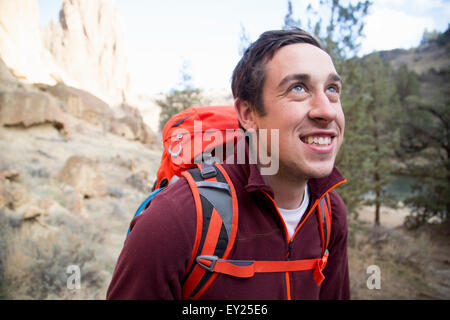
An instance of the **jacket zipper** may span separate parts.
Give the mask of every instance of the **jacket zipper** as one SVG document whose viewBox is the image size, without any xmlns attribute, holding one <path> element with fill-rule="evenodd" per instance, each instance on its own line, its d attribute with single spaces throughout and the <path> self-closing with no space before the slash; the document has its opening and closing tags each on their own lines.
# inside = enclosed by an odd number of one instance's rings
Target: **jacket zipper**
<svg viewBox="0 0 450 320">
<path fill-rule="evenodd" d="M 310 214 L 312 213 L 319 202 L 317 199 L 301 224 L 298 226 L 293 235 L 292 238 L 289 238 L 289 234 L 287 228 L 287 227 L 281 214 L 279 211 L 277 206 L 273 198 L 268 194 L 264 191 L 263 191 L 272 202 L 277 213 L 283 223 L 284 228 L 286 236 L 287 246 L 288 244 L 288 249 L 285 257 L 287 261 L 289 261 L 291 257 L 292 248 L 293 244 L 293 240 L 295 237 L 297 233 L 302 226 L 304 222 L 308 219 Z M 290 275 L 289 272 L 285 272 L 286 285 L 287 295 L 287 300 L 292 300 L 291 291 Z"/>
<path fill-rule="evenodd" d="M 285 277 L 286 275 L 287 298 L 289 300 L 291 300 L 292 299 L 291 294 L 291 288 L 290 277 L 289 272 L 286 272 Z M 288 262 L 290 260 L 292 248 L 293 242 L 293 238 L 289 240 L 288 246 L 288 250 L 286 258 Z"/>
<path fill-rule="evenodd" d="M 299 225 L 295 231 L 291 239 L 290 239 L 286 224 L 283 219 L 273 198 L 266 192 L 263 189 L 262 192 L 271 200 L 278 215 L 283 223 L 287 242 L 288 246 L 288 250 L 286 254 L 286 260 L 288 261 L 290 260 L 293 243 L 293 239 L 294 239 L 297 233 L 309 217 L 309 216 L 315 209 L 319 202 L 321 198 L 317 199 L 312 206 L 307 214 L 303 220 Z M 290 277 L 289 272 L 286 272 L 285 275 L 286 280 L 287 296 L 287 300 L 292 300 L 291 296 L 291 292 Z M 346 182 L 348 180 L 344 179 L 337 183 L 330 188 L 324 193 L 323 193 L 322 197 L 330 191 L 339 185 Z"/>
<path fill-rule="evenodd" d="M 283 224 L 286 237 L 286 241 L 288 245 L 288 250 L 285 257 L 286 257 L 287 261 L 289 261 L 292 249 L 293 241 L 289 237 L 288 229 L 287 228 L 286 224 L 283 219 L 274 200 L 269 194 L 264 191 L 262 191 L 272 202 L 277 213 Z M 287 296 L 287 300 L 291 300 L 291 299 L 290 277 L 289 272 L 285 273 L 286 284 Z"/>
<path fill-rule="evenodd" d="M 288 262 L 290 259 L 292 248 L 293 242 L 292 238 L 289 242 L 288 247 L 287 258 L 286 256 Z"/>
</svg>

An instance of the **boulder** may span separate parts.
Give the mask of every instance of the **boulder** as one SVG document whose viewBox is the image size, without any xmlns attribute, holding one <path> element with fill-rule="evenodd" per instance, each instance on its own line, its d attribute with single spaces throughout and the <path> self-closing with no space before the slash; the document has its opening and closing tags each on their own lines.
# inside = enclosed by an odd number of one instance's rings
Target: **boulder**
<svg viewBox="0 0 450 320">
<path fill-rule="evenodd" d="M 81 195 L 76 192 L 72 192 L 74 193 L 67 194 L 65 198 L 65 208 L 70 212 L 77 215 L 82 215 L 84 211 L 83 195 Z"/>
<path fill-rule="evenodd" d="M 106 131 L 110 128 L 113 115 L 112 111 L 108 104 L 94 95 L 86 91 L 68 86 L 62 83 L 58 83 L 57 85 L 51 86 L 44 84 L 36 84 L 36 87 L 43 91 L 48 93 L 62 102 L 62 106 L 64 111 L 75 117 L 93 124 L 96 125 L 101 125 Z"/>
<path fill-rule="evenodd" d="M 11 170 L 0 170 L 0 179 L 4 178 L 9 180 L 12 181 L 16 181 L 20 175 L 19 171 L 18 171 L 14 169 L 9 169 Z"/>
<path fill-rule="evenodd" d="M 28 207 L 27 208 L 23 215 L 23 220 L 31 221 L 35 221 L 36 220 L 44 214 L 44 212 L 40 207 L 33 205 Z"/>
<path fill-rule="evenodd" d="M 104 176 L 96 162 L 88 158 L 79 156 L 71 156 L 66 162 L 64 166 L 58 175 L 57 179 L 63 183 L 72 186 L 81 195 L 85 198 L 96 197 L 100 197 L 107 194 L 107 185 Z"/>
<path fill-rule="evenodd" d="M 120 109 L 115 112 L 121 115 L 114 119 L 111 126 L 111 132 L 118 135 L 130 140 L 137 140 L 145 144 L 154 144 L 156 141 L 156 137 L 155 135 L 148 125 L 145 124 L 142 115 L 138 109 L 130 105 L 124 103 L 120 105 Z"/>
<path fill-rule="evenodd" d="M 58 130 L 64 134 L 68 134 L 68 125 L 64 114 L 59 106 L 59 102 L 48 95 L 40 92 L 30 92 L 22 90 L 23 91 L 14 91 L 0 92 L 0 125 L 7 126 L 21 126 L 28 127 L 41 124 L 53 124 Z"/>
<path fill-rule="evenodd" d="M 29 202 L 30 202 L 30 198 L 29 198 L 27 189 L 21 185 L 16 183 L 11 182 L 4 178 L 0 178 L 0 207 L 6 207 L 14 210 L 20 207 Z"/>
<path fill-rule="evenodd" d="M 127 183 L 139 191 L 145 193 L 149 193 L 151 190 L 152 185 L 151 184 L 148 178 L 148 173 L 145 171 L 141 171 L 134 173 L 127 177 L 126 180 Z"/>
</svg>

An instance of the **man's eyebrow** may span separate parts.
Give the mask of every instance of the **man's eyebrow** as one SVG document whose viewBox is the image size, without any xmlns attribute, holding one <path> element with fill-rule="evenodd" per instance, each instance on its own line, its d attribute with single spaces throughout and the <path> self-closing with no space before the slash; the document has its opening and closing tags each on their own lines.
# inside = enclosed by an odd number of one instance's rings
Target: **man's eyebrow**
<svg viewBox="0 0 450 320">
<path fill-rule="evenodd" d="M 296 81 L 300 81 L 307 82 L 309 81 L 311 77 L 307 74 L 300 73 L 298 74 L 292 74 L 288 75 L 282 79 L 278 86 L 279 89 L 283 89 L 285 85 L 291 82 Z M 339 82 L 342 86 L 342 78 L 336 73 L 332 73 L 327 77 L 327 82 Z"/>
<path fill-rule="evenodd" d="M 342 85 L 342 81 L 343 82 L 341 77 L 337 74 L 335 73 L 333 73 L 329 75 L 328 80 L 330 82 L 340 82 L 341 86 Z"/>
<path fill-rule="evenodd" d="M 302 81 L 307 82 L 310 78 L 311 77 L 307 74 L 290 74 L 283 78 L 281 82 L 279 83 L 278 88 L 282 89 L 286 84 L 291 82 L 294 81 Z"/>
</svg>

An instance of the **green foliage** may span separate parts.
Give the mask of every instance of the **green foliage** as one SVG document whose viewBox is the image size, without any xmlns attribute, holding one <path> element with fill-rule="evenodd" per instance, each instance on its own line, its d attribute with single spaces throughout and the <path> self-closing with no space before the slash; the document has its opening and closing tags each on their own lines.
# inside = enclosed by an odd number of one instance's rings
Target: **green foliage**
<svg viewBox="0 0 450 320">
<path fill-rule="evenodd" d="M 437 30 L 429 31 L 425 28 L 420 44 L 421 46 L 425 46 L 429 45 L 433 43 L 437 43 L 438 45 L 443 46 L 448 45 L 450 40 L 450 24 L 449 24 L 446 31 L 442 33 L 443 32 L 438 32 Z"/>
<path fill-rule="evenodd" d="M 370 166 L 370 161 L 369 154 L 371 146 L 367 142 L 370 137 L 369 132 L 365 130 L 367 115 L 365 108 L 360 106 L 367 106 L 371 98 L 367 92 L 363 94 L 362 87 L 365 83 L 363 65 L 356 59 L 352 59 L 345 62 L 348 66 L 346 74 L 346 79 L 352 80 L 344 82 L 344 90 L 341 96 L 341 101 L 346 119 L 346 126 L 344 140 L 343 144 L 336 160 L 336 164 L 343 174 L 347 178 L 348 182 L 340 187 L 339 193 L 343 198 L 349 212 L 354 213 L 359 204 L 364 200 L 364 195 L 368 193 L 370 188 L 369 180 L 363 178 L 366 176 Z"/>
<path fill-rule="evenodd" d="M 401 128 L 401 145 L 399 151 L 399 155 L 406 165 L 408 174 L 417 178 L 418 183 L 413 186 L 412 195 L 405 202 L 414 208 L 413 214 L 407 221 L 408 227 L 414 227 L 427 222 L 431 218 L 436 216 L 443 220 L 447 220 L 450 207 L 450 90 L 449 85 L 441 85 L 450 82 L 450 69 L 438 72 L 432 69 L 418 78 L 422 84 L 421 91 L 412 90 L 404 99 L 404 110 Z M 418 77 L 409 71 L 409 78 Z M 403 70 L 401 80 L 408 71 Z"/>
<path fill-rule="evenodd" d="M 410 71 L 404 63 L 395 73 L 395 85 L 396 91 L 399 101 L 399 103 L 405 106 L 407 105 L 407 99 L 411 97 L 419 95 L 420 88 L 420 84 L 417 75 L 414 71 Z"/>
<path fill-rule="evenodd" d="M 178 88 L 172 89 L 165 95 L 164 99 L 155 100 L 156 102 L 161 108 L 159 119 L 159 127 L 161 131 L 168 120 L 174 115 L 190 107 L 200 105 L 203 103 L 202 90 L 192 86 L 191 81 L 192 78 L 187 70 L 188 66 L 186 62 L 185 62 L 180 70 L 181 78 Z"/>
<path fill-rule="evenodd" d="M 388 183 L 392 180 L 392 176 L 396 171 L 392 161 L 399 142 L 399 131 L 395 120 L 399 118 L 400 111 L 395 92 L 395 88 L 391 86 L 392 69 L 375 54 L 362 59 L 354 59 L 346 63 L 352 64 L 351 71 L 347 76 L 351 80 L 346 92 L 342 97 L 342 103 L 346 117 L 346 127 L 345 142 L 337 160 L 337 165 L 348 179 L 349 183 L 343 186 L 341 193 L 351 212 L 361 203 L 375 206 L 375 220 L 379 222 L 379 210 L 381 205 L 395 205 L 394 199 L 386 190 Z"/>
<path fill-rule="evenodd" d="M 450 24 L 448 24 L 447 30 L 443 33 L 438 35 L 438 37 L 436 40 L 437 44 L 441 46 L 449 45 L 450 41 Z"/>
<path fill-rule="evenodd" d="M 169 93 L 165 95 L 164 99 L 155 101 L 161 108 L 159 123 L 159 127 L 161 131 L 168 120 L 174 115 L 192 106 L 201 105 L 202 103 L 202 91 L 199 89 L 188 88 L 186 89 L 172 89 Z"/>
<path fill-rule="evenodd" d="M 355 4 L 349 1 L 335 0 L 320 0 L 318 7 L 311 4 L 307 5 L 306 22 L 299 19 L 294 19 L 293 12 L 292 1 L 288 0 L 288 11 L 285 16 L 283 29 L 288 29 L 294 27 L 299 27 L 312 33 L 321 40 L 325 47 L 325 49 L 331 56 L 338 66 L 343 63 L 346 58 L 350 58 L 356 55 L 360 47 L 359 39 L 363 36 L 364 22 L 364 17 L 368 14 L 368 10 L 371 4 L 371 1 L 359 1 Z M 325 16 L 327 20 L 323 20 Z"/>
<path fill-rule="evenodd" d="M 375 204 L 375 221 L 379 225 L 379 211 L 381 204 L 389 205 L 395 203 L 393 197 L 386 192 L 386 186 L 390 182 L 395 171 L 393 160 L 399 141 L 399 132 L 396 122 L 400 114 L 399 106 L 396 99 L 395 90 L 391 85 L 392 71 L 389 65 L 382 61 L 376 53 L 363 60 L 364 70 L 364 80 L 362 92 L 368 94 L 367 104 L 360 105 L 360 108 L 366 109 L 366 119 L 363 131 L 367 133 L 367 139 L 364 143 L 369 144 L 368 160 L 369 164 L 366 178 L 369 182 L 370 186 L 369 191 L 374 194 L 374 198 L 366 201 L 366 204 Z"/>
<path fill-rule="evenodd" d="M 436 41 L 439 35 L 438 31 L 437 30 L 429 31 L 426 29 L 425 28 L 420 45 L 427 45 L 434 41 Z"/>
</svg>

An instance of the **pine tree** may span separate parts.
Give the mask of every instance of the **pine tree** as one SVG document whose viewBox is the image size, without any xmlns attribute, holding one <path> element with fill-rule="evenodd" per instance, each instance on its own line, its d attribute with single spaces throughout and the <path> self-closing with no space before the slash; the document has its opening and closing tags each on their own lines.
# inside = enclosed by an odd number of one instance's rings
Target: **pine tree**
<svg viewBox="0 0 450 320">
<path fill-rule="evenodd" d="M 370 97 L 364 90 L 366 89 L 364 68 L 358 58 L 354 58 L 345 62 L 350 66 L 345 69 L 345 76 L 343 84 L 343 92 L 341 96 L 341 103 L 343 107 L 346 120 L 346 124 L 344 142 L 336 160 L 337 166 L 342 172 L 349 182 L 341 186 L 339 192 L 347 206 L 348 212 L 355 213 L 357 208 L 364 199 L 364 195 L 368 194 L 370 189 L 370 184 L 368 180 L 364 178 L 369 170 L 371 160 L 369 156 L 371 146 L 367 142 L 370 138 L 369 132 L 366 130 L 367 112 L 364 106 L 368 105 Z"/>
<path fill-rule="evenodd" d="M 400 112 L 396 89 L 391 85 L 393 72 L 389 65 L 383 62 L 378 55 L 374 54 L 363 59 L 353 59 L 346 62 L 353 65 L 347 76 L 351 81 L 341 101 L 346 115 L 346 127 L 345 140 L 336 163 L 350 182 L 343 186 L 341 194 L 346 202 L 349 211 L 354 211 L 360 204 L 375 205 L 374 224 L 379 226 L 380 220 L 380 209 L 381 205 L 395 206 L 395 200 L 392 195 L 388 193 L 386 189 L 396 171 L 394 161 L 399 142 L 399 127 L 396 121 L 399 117 Z"/>
<path fill-rule="evenodd" d="M 408 227 L 416 227 L 427 222 L 431 217 L 438 217 L 443 221 L 449 221 L 450 201 L 450 90 L 447 84 L 450 79 L 450 69 L 436 71 L 432 69 L 419 78 L 422 85 L 419 95 L 419 90 L 414 94 L 407 95 L 404 100 L 404 114 L 402 118 L 401 135 L 402 144 L 400 153 L 408 168 L 408 174 L 416 178 L 417 183 L 413 187 L 412 194 L 405 202 L 413 208 L 413 214 L 405 221 Z"/>
<path fill-rule="evenodd" d="M 288 5 L 287 12 L 284 19 L 284 24 L 282 27 L 283 30 L 287 30 L 291 28 L 300 27 L 301 23 L 300 20 L 298 20 L 294 19 L 293 14 L 293 10 L 292 1 L 290 0 L 288 0 Z"/>
<path fill-rule="evenodd" d="M 396 121 L 399 117 L 400 113 L 398 101 L 396 95 L 395 87 L 391 86 L 392 72 L 390 66 L 381 60 L 378 54 L 374 54 L 363 59 L 362 63 L 364 70 L 364 81 L 362 85 L 361 92 L 367 94 L 367 100 L 358 106 L 366 112 L 366 117 L 363 130 L 366 134 L 364 143 L 368 148 L 366 164 L 367 175 L 364 178 L 368 181 L 369 190 L 374 197 L 365 202 L 375 205 L 375 217 L 374 221 L 375 225 L 380 225 L 380 208 L 382 204 L 389 205 L 395 205 L 395 200 L 393 196 L 386 191 L 386 187 L 391 180 L 396 170 L 394 164 L 395 152 L 399 144 L 399 130 L 396 125 Z"/>
<path fill-rule="evenodd" d="M 246 50 L 251 44 L 252 43 L 251 38 L 242 22 L 241 24 L 241 29 L 238 46 L 238 52 L 240 56 L 243 56 Z"/>
<path fill-rule="evenodd" d="M 311 3 L 307 6 L 306 19 L 295 19 L 293 15 L 293 8 L 292 1 L 288 0 L 288 11 L 284 19 L 283 29 L 287 29 L 295 27 L 299 27 L 309 31 L 321 40 L 325 47 L 325 50 L 330 54 L 334 61 L 339 66 L 347 59 L 356 56 L 360 47 L 359 41 L 363 35 L 364 23 L 364 17 L 368 14 L 368 10 L 371 4 L 371 1 L 359 1 L 355 3 L 339 0 L 321 0 L 318 5 L 312 5 Z M 327 21 L 322 17 L 328 17 Z"/>
<path fill-rule="evenodd" d="M 184 61 L 180 71 L 180 80 L 176 88 L 170 90 L 170 92 L 165 95 L 164 99 L 155 100 L 156 102 L 161 108 L 159 119 L 159 129 L 162 130 L 166 122 L 174 115 L 192 106 L 201 105 L 204 99 L 202 95 L 202 90 L 193 86 L 191 82 L 192 78 L 188 71 L 188 63 Z"/>
</svg>

